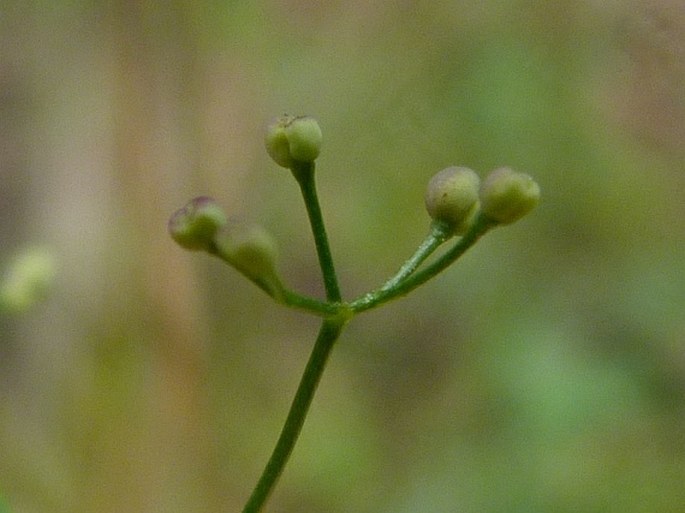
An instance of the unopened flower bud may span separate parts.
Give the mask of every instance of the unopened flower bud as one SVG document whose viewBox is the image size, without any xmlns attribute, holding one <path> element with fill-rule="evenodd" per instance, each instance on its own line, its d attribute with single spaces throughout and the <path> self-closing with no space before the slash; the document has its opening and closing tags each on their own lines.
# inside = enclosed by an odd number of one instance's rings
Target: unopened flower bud
<svg viewBox="0 0 685 513">
<path fill-rule="evenodd" d="M 218 256 L 230 264 L 247 277 L 273 288 L 279 284 L 275 267 L 277 258 L 276 244 L 272 236 L 262 227 L 258 225 L 250 225 L 235 221 L 228 224 L 216 234 L 215 241 Z"/>
<path fill-rule="evenodd" d="M 307 116 L 298 116 L 284 115 L 271 123 L 267 128 L 265 139 L 265 145 L 268 153 L 277 164 L 286 168 L 292 168 L 296 162 L 312 162 L 317 158 L 320 152 L 322 141 L 322 133 L 318 123 L 314 118 Z"/>
<path fill-rule="evenodd" d="M 516 172 L 506 166 L 492 172 L 483 182 L 480 192 L 481 210 L 487 217 L 501 224 L 510 224 L 529 213 L 538 204 L 541 192 L 538 184 L 527 174 Z"/>
<path fill-rule="evenodd" d="M 213 247 L 215 235 L 219 229 L 226 225 L 227 221 L 225 213 L 212 198 L 202 196 L 193 199 L 172 215 L 168 223 L 168 229 L 171 236 L 179 245 L 186 249 L 193 250 L 209 250 Z"/>
<path fill-rule="evenodd" d="M 454 167 L 444 169 L 432 177 L 428 184 L 425 196 L 425 203 L 428 213 L 434 220 L 446 223 L 454 234 L 460 235 L 466 232 L 478 208 L 480 179 L 474 171 L 465 167 Z"/>
</svg>

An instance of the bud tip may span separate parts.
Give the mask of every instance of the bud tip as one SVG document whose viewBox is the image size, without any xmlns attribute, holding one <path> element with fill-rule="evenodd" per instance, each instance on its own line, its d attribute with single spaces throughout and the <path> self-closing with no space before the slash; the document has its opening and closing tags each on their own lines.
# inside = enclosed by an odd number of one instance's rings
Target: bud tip
<svg viewBox="0 0 685 513">
<path fill-rule="evenodd" d="M 226 224 L 227 220 L 225 213 L 211 197 L 201 196 L 193 199 L 171 216 L 168 223 L 168 229 L 171 236 L 179 245 L 186 249 L 193 250 L 209 250 L 212 246 L 214 237 L 218 230 Z"/>
</svg>

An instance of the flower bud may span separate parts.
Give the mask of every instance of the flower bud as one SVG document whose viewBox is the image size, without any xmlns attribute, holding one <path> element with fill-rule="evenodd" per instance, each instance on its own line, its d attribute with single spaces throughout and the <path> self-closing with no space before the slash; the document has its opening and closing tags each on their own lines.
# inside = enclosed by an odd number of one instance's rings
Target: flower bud
<svg viewBox="0 0 685 513">
<path fill-rule="evenodd" d="M 226 225 L 227 221 L 225 213 L 212 198 L 203 196 L 195 198 L 173 214 L 168 223 L 168 229 L 171 236 L 179 245 L 186 249 L 193 250 L 209 250 L 213 248 L 215 235 L 220 228 Z"/>
<path fill-rule="evenodd" d="M 446 223 L 457 236 L 466 232 L 478 208 L 479 195 L 478 195 L 480 180 L 477 174 L 469 168 L 452 166 L 444 169 L 432 177 L 428 184 L 425 196 L 425 203 L 428 213 L 434 220 Z"/>
<path fill-rule="evenodd" d="M 216 234 L 215 241 L 218 255 L 250 279 L 260 282 L 274 288 L 279 282 L 275 268 L 277 257 L 276 244 L 271 234 L 259 225 L 250 225 L 235 221 L 229 223 Z"/>
<path fill-rule="evenodd" d="M 480 190 L 481 211 L 489 218 L 501 224 L 510 224 L 529 213 L 539 202 L 541 190 L 538 184 L 527 174 L 516 172 L 506 166 L 492 172 L 484 181 Z"/>
<path fill-rule="evenodd" d="M 286 168 L 292 168 L 296 162 L 312 162 L 317 158 L 320 152 L 322 140 L 322 133 L 317 121 L 313 118 L 308 116 L 298 116 L 284 115 L 268 125 L 265 137 L 265 145 L 268 153 L 277 164 Z"/>
</svg>

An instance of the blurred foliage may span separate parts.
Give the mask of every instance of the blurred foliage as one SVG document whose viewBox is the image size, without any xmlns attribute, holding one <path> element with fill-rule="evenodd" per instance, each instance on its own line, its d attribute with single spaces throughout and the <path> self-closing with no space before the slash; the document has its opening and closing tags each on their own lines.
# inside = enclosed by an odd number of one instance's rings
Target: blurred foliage
<svg viewBox="0 0 685 513">
<path fill-rule="evenodd" d="M 278 308 L 236 273 L 205 257 L 183 253 L 166 237 L 166 218 L 192 196 L 211 193 L 233 215 L 263 222 L 281 243 L 281 269 L 289 284 L 308 293 L 321 294 L 316 259 L 296 186 L 290 176 L 270 162 L 262 147 L 264 123 L 284 111 L 316 115 L 325 133 L 319 165 L 320 195 L 345 296 L 360 294 L 389 276 L 413 250 L 429 226 L 422 202 L 426 180 L 446 165 L 469 165 L 482 174 L 502 164 L 533 175 L 543 188 L 543 203 L 532 215 L 513 226 L 490 233 L 451 270 L 407 298 L 355 320 L 334 353 L 296 451 L 267 510 L 277 512 L 678 512 L 685 503 L 685 271 L 681 262 L 685 247 L 685 10 L 678 0 L 581 1 L 568 0 L 351 2 L 258 1 L 3 1 L 0 21 L 0 262 L 26 244 L 46 244 L 61 257 L 51 298 L 19 316 L 0 317 L 0 490 L 14 513 L 239 511 L 270 453 L 315 335 L 317 320 Z"/>
<path fill-rule="evenodd" d="M 0 281 L 0 312 L 19 313 L 29 309 L 42 300 L 48 295 L 56 272 L 55 257 L 48 248 L 34 247 L 22 249 L 9 263 Z"/>
</svg>

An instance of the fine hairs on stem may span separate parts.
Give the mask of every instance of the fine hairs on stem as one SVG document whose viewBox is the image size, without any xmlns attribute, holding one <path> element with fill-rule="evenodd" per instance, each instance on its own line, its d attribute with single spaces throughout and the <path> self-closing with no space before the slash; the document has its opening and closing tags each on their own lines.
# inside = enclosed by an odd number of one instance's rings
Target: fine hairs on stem
<svg viewBox="0 0 685 513">
<path fill-rule="evenodd" d="M 430 217 L 429 234 L 397 272 L 378 287 L 350 301 L 345 301 L 342 297 L 315 184 L 315 161 L 321 151 L 322 131 L 313 117 L 284 115 L 273 121 L 267 128 L 265 139 L 266 150 L 275 163 L 291 172 L 298 184 L 304 201 L 318 257 L 326 298 L 322 300 L 297 293 L 285 285 L 276 268 L 276 243 L 268 232 L 256 224 L 230 222 L 221 207 L 211 198 L 204 196 L 194 198 L 171 216 L 168 225 L 169 234 L 184 249 L 204 252 L 217 257 L 237 270 L 278 303 L 322 318 L 320 329 L 275 447 L 242 512 L 257 513 L 262 511 L 295 446 L 331 352 L 345 327 L 356 315 L 407 294 L 449 267 L 492 228 L 513 223 L 534 209 L 540 199 L 540 187 L 530 176 L 505 167 L 492 171 L 482 183 L 474 171 L 465 167 L 448 167 L 430 178 L 425 195 L 425 206 Z M 437 258 L 429 259 L 438 248 L 451 242 L 451 246 Z"/>
</svg>

